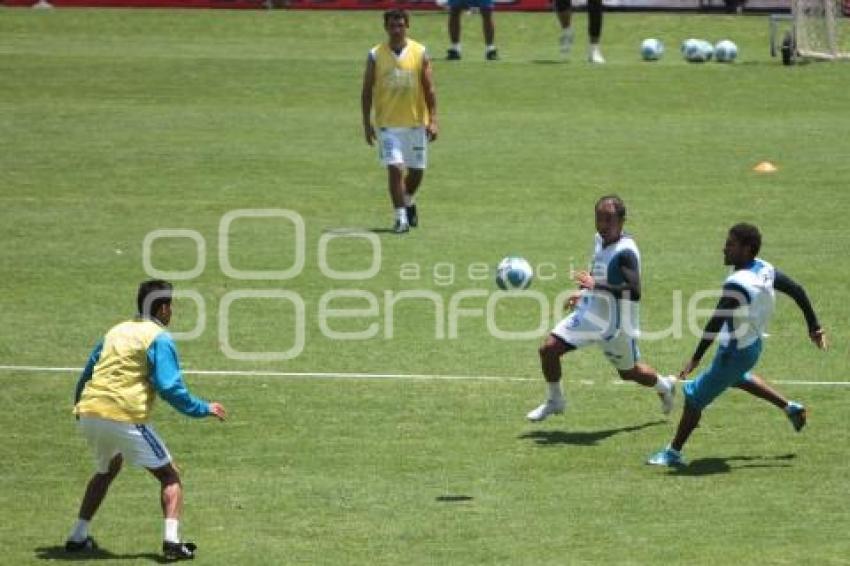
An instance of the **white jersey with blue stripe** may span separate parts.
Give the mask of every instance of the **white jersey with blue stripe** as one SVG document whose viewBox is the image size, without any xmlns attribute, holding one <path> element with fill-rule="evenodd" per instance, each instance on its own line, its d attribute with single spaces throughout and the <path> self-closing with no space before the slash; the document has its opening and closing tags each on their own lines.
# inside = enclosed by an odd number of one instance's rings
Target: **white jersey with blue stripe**
<svg viewBox="0 0 850 566">
<path fill-rule="evenodd" d="M 607 330 L 605 334 L 612 336 L 619 330 L 625 328 L 635 338 L 639 331 L 639 302 L 625 298 L 617 299 L 608 292 L 585 290 L 578 308 L 583 314 L 606 321 Z M 625 282 L 617 261 L 621 254 L 630 254 L 634 256 L 640 273 L 640 253 L 634 240 L 628 233 L 623 233 L 617 241 L 606 246 L 601 236 L 597 232 L 594 242 L 594 252 L 590 272 L 597 284 L 609 285 L 620 285 Z"/>
<path fill-rule="evenodd" d="M 731 312 L 731 322 L 734 328 L 729 328 L 729 321 L 725 322 L 721 330 L 719 338 L 720 344 L 726 347 L 736 342 L 738 348 L 744 348 L 756 342 L 765 333 L 775 305 L 775 295 L 774 284 L 776 273 L 774 266 L 766 261 L 756 257 L 747 267 L 735 271 L 727 277 L 724 286 L 724 291 L 740 291 L 742 305 Z"/>
</svg>

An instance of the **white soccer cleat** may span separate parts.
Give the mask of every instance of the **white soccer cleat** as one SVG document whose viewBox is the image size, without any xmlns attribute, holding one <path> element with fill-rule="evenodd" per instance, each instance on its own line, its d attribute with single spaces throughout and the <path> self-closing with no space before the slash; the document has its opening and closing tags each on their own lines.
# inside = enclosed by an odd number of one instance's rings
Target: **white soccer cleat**
<svg viewBox="0 0 850 566">
<path fill-rule="evenodd" d="M 676 376 L 669 376 L 665 377 L 659 376 L 659 379 L 664 381 L 668 387 L 665 392 L 658 392 L 658 395 L 661 402 L 661 410 L 664 415 L 669 415 L 673 409 L 675 392 L 676 380 Z"/>
<path fill-rule="evenodd" d="M 571 50 L 574 39 L 574 31 L 572 27 L 563 30 L 560 37 L 559 43 L 560 47 L 560 51 L 562 55 L 567 55 Z"/>
<path fill-rule="evenodd" d="M 589 50 L 588 57 L 588 61 L 593 64 L 604 64 L 607 62 L 603 56 L 599 47 L 593 47 Z"/>
<path fill-rule="evenodd" d="M 565 411 L 566 403 L 564 399 L 552 400 L 554 399 L 548 399 L 548 400 L 527 414 L 526 417 L 529 421 L 536 422 L 540 422 L 544 420 L 549 416 L 553 414 L 561 414 Z"/>
</svg>

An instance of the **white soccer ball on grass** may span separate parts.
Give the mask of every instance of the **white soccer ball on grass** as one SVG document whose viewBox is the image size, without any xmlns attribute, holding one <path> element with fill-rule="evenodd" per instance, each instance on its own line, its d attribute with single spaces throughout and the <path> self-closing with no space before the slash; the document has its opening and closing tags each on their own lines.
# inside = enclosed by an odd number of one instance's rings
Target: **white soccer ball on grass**
<svg viewBox="0 0 850 566">
<path fill-rule="evenodd" d="M 690 39 L 685 41 L 682 46 L 682 52 L 684 57 L 688 62 L 699 63 L 705 62 L 710 60 L 714 53 L 714 47 L 708 41 L 697 39 Z"/>
<path fill-rule="evenodd" d="M 664 52 L 664 47 L 662 42 L 655 38 L 649 38 L 642 41 L 640 48 L 641 58 L 646 61 L 655 61 L 659 60 Z"/>
<path fill-rule="evenodd" d="M 721 40 L 714 46 L 715 59 L 717 62 L 726 63 L 732 63 L 736 58 L 738 53 L 738 49 L 735 43 L 730 40 Z"/>
</svg>

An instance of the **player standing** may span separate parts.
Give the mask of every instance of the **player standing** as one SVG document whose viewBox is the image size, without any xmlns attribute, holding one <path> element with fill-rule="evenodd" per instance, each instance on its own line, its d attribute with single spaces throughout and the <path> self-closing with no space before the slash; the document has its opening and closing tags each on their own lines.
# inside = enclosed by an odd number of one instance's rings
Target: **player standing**
<svg viewBox="0 0 850 566">
<path fill-rule="evenodd" d="M 166 560 L 192 559 L 196 549 L 195 543 L 180 541 L 179 521 L 183 503 L 182 486 L 179 473 L 166 446 L 148 422 L 157 393 L 177 410 L 191 417 L 214 416 L 223 421 L 227 416 L 224 407 L 216 402 L 206 402 L 191 395 L 183 382 L 174 340 L 165 329 L 171 320 L 172 285 L 166 281 L 152 280 L 141 283 L 137 295 L 138 317 L 114 326 L 95 347 L 77 383 L 74 412 L 77 416 L 79 429 L 93 451 L 97 469 L 88 484 L 80 508 L 77 521 L 66 543 L 66 552 L 92 551 L 98 546 L 89 534 L 89 524 L 104 499 L 111 484 L 120 471 L 124 459 L 147 470 L 160 481 L 164 526 L 163 554 Z"/>
<path fill-rule="evenodd" d="M 482 27 L 485 45 L 485 60 L 498 60 L 498 52 L 494 42 L 495 38 L 495 27 L 493 17 L 493 11 L 494 5 L 493 0 L 448 0 L 449 9 L 448 30 L 451 45 L 447 52 L 447 60 L 460 60 L 462 56 L 461 47 L 461 19 L 463 11 L 472 8 L 478 8 L 482 19 Z"/>
<path fill-rule="evenodd" d="M 388 40 L 372 48 L 369 53 L 364 76 L 361 96 L 362 118 L 366 142 L 371 146 L 377 138 L 381 163 L 387 167 L 389 192 L 395 213 L 393 231 L 399 235 L 418 225 L 415 195 L 421 183 L 427 163 L 427 146 L 429 141 L 435 141 L 438 135 L 436 94 L 432 76 L 431 59 L 423 45 L 407 37 L 410 16 L 403 9 L 384 11 L 383 18 Z M 374 103 L 374 126 L 371 116 Z"/>
</svg>

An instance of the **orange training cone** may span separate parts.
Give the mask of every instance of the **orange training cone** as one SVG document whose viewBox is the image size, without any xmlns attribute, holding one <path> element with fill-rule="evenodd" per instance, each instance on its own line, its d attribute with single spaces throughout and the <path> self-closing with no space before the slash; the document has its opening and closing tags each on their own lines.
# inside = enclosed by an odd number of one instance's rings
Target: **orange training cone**
<svg viewBox="0 0 850 566">
<path fill-rule="evenodd" d="M 772 173 L 777 171 L 778 169 L 774 164 L 769 161 L 762 161 L 756 165 L 752 170 L 759 173 Z"/>
</svg>

